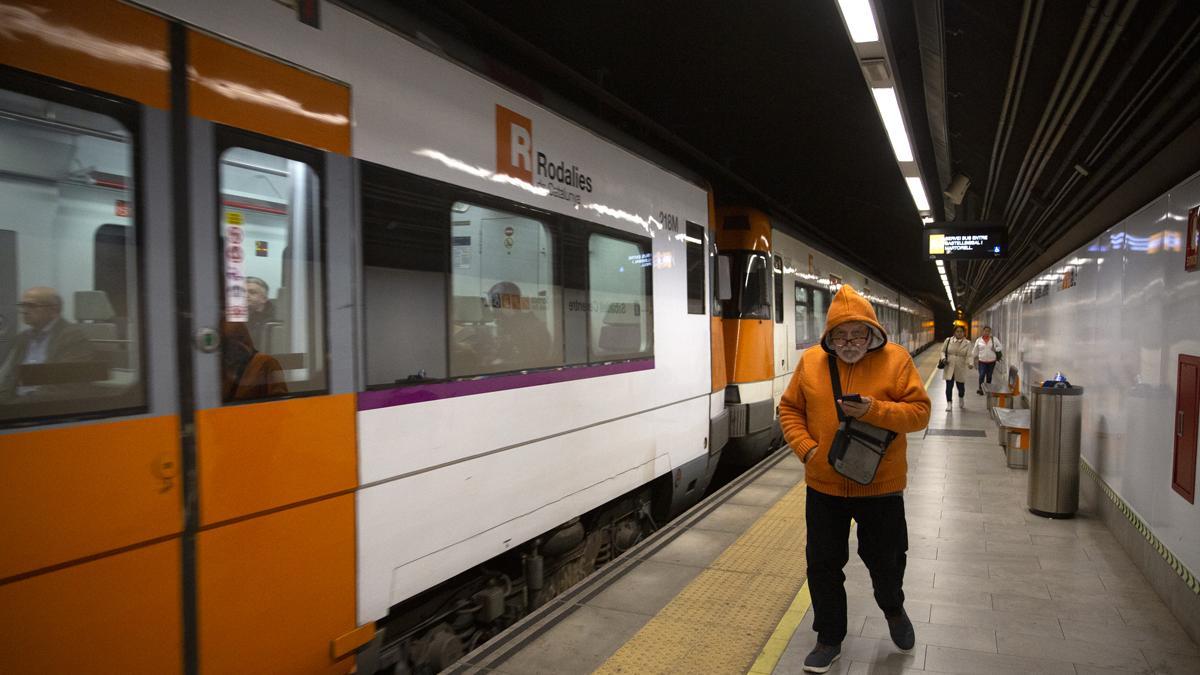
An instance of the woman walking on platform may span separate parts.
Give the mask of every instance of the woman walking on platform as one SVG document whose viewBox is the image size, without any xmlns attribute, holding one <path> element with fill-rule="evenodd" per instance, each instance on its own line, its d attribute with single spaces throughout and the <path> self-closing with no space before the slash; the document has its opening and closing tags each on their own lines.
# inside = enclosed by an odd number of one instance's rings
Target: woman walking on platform
<svg viewBox="0 0 1200 675">
<path fill-rule="evenodd" d="M 958 389 L 960 409 L 965 409 L 965 386 L 966 378 L 971 369 L 970 365 L 972 349 L 972 343 L 965 338 L 965 329 L 961 326 L 956 326 L 953 337 L 947 339 L 944 344 L 943 351 L 946 362 L 944 369 L 944 378 L 946 382 L 946 396 L 947 404 L 946 411 L 950 412 L 953 408 L 953 392 L 956 384 Z"/>
<path fill-rule="evenodd" d="M 977 394 L 983 395 L 982 387 L 985 381 L 991 385 L 993 372 L 997 363 L 1002 356 L 1002 347 L 999 341 L 991 336 L 991 329 L 988 325 L 982 328 L 982 336 L 975 341 L 972 352 L 972 357 L 977 363 L 979 378 Z"/>
</svg>

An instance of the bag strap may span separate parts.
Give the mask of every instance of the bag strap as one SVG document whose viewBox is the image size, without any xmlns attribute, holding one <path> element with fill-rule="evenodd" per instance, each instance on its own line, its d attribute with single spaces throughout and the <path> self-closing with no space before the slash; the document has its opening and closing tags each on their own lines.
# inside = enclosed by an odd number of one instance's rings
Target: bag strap
<svg viewBox="0 0 1200 675">
<path fill-rule="evenodd" d="M 845 420 L 845 416 L 838 401 L 842 398 L 842 394 L 839 375 L 835 356 L 831 354 L 827 355 L 833 393 L 834 395 L 834 403 L 838 418 L 840 422 Z"/>
<path fill-rule="evenodd" d="M 947 337 L 945 341 L 943 347 L 943 352 L 944 356 L 948 359 L 948 345 L 951 338 Z"/>
</svg>

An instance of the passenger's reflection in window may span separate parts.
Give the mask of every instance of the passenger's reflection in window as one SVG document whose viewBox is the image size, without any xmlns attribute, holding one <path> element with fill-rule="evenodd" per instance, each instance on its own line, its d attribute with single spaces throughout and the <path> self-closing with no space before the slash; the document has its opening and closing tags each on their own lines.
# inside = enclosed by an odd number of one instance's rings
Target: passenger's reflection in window
<svg viewBox="0 0 1200 675">
<path fill-rule="evenodd" d="M 521 288 L 513 282 L 503 281 L 492 286 L 488 294 L 495 322 L 495 337 L 490 347 L 489 364 L 544 364 L 551 355 L 551 337 L 544 321 L 540 319 L 531 311 L 530 297 L 522 294 Z"/>
<path fill-rule="evenodd" d="M 246 323 L 222 322 L 223 398 L 227 401 L 238 401 L 253 400 L 288 394 L 283 371 L 277 359 L 256 349 Z"/>
</svg>

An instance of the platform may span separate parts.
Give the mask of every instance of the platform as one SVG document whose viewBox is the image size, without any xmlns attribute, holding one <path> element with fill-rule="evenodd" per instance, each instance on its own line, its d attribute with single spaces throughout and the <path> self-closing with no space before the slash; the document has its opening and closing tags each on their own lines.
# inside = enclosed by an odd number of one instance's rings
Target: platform
<svg viewBox="0 0 1200 675">
<path fill-rule="evenodd" d="M 831 673 L 955 672 L 962 673 L 1200 673 L 1200 653 L 1103 523 L 1083 511 L 1073 520 L 1045 520 L 1025 511 L 1026 472 L 1006 468 L 1003 455 L 995 451 L 997 428 L 985 410 L 986 396 L 969 397 L 967 410 L 943 411 L 944 386 L 936 370 L 926 383 L 934 403 L 929 430 L 909 436 L 909 483 L 905 499 L 910 544 L 904 590 L 918 640 L 914 651 L 904 655 L 891 643 L 881 611 L 874 605 L 866 566 L 853 554 L 846 570 L 850 631 Z M 449 673 L 798 673 L 815 640 L 804 567 L 804 486 L 802 465 L 788 452 L 780 452 L 680 517 L 622 557 L 448 669 Z M 936 353 L 918 359 L 922 372 L 934 371 Z"/>
</svg>

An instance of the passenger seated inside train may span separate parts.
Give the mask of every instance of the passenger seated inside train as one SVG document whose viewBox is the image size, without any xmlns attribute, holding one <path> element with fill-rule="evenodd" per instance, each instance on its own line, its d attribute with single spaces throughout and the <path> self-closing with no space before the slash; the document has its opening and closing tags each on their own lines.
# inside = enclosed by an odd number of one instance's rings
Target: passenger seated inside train
<svg viewBox="0 0 1200 675">
<path fill-rule="evenodd" d="M 268 284 L 262 278 L 251 276 L 246 276 L 246 301 L 248 312 L 247 327 L 256 348 L 269 353 L 277 351 L 276 346 L 272 344 L 272 334 L 277 332 L 282 326 L 282 322 L 277 318 L 275 305 L 270 299 L 270 290 Z"/>
<path fill-rule="evenodd" d="M 520 287 L 513 282 L 503 281 L 492 286 L 488 294 L 494 318 L 495 334 L 490 346 L 492 363 L 496 365 L 509 364 L 515 369 L 545 366 L 551 350 L 551 337 L 544 323 L 531 310 L 529 297 L 523 296 Z"/>
<path fill-rule="evenodd" d="M 255 400 L 288 394 L 283 369 L 275 358 L 256 349 L 247 323 L 224 321 L 222 325 L 222 384 L 223 400 L 227 402 Z"/>
<path fill-rule="evenodd" d="M 97 362 L 93 347 L 81 327 L 62 317 L 63 300 L 54 288 L 39 286 L 25 290 L 18 305 L 22 322 L 28 327 L 15 337 L 0 372 L 0 402 L 10 406 L 76 398 L 87 394 L 85 383 L 107 378 L 107 369 L 102 362 Z M 22 412 L 11 410 L 7 413 L 0 409 L 0 417 L 22 416 Z"/>
</svg>

